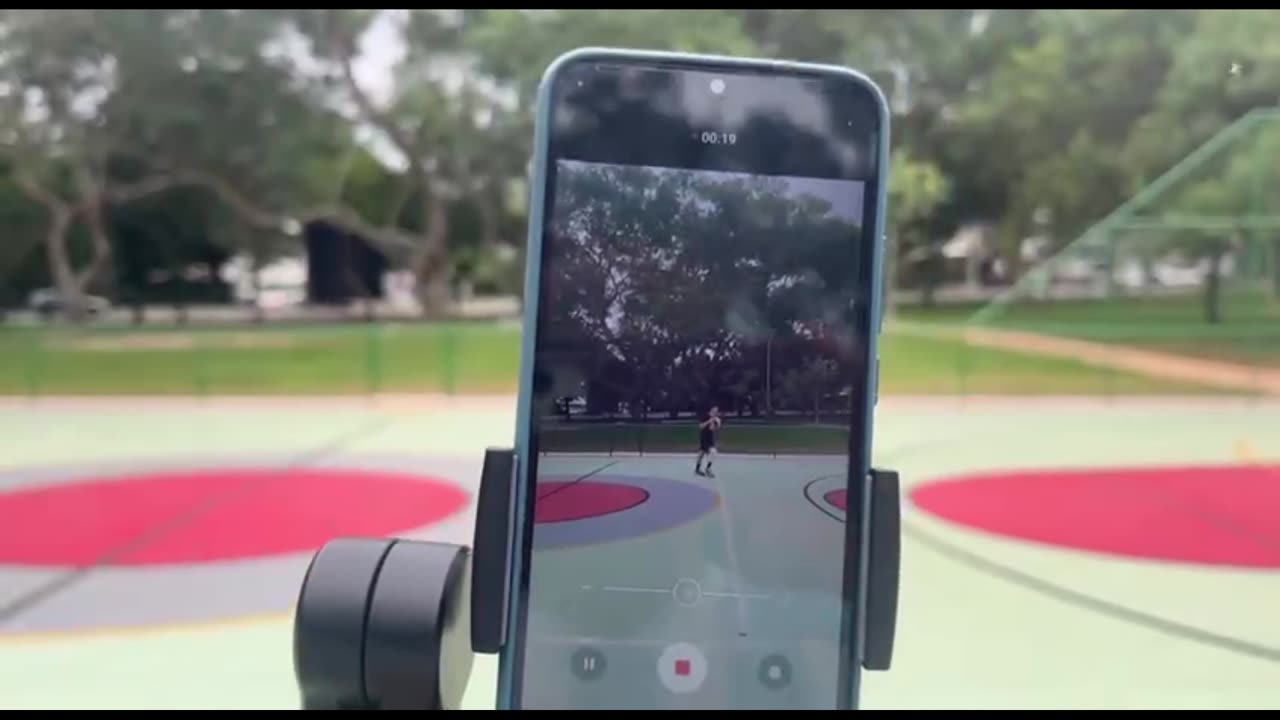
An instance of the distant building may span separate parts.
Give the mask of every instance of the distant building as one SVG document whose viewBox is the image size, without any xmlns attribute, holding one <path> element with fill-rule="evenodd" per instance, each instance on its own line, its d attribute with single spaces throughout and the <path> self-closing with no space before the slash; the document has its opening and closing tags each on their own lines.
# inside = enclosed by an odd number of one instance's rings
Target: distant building
<svg viewBox="0 0 1280 720">
<path fill-rule="evenodd" d="M 230 286 L 232 299 L 238 304 L 254 306 L 265 310 L 300 306 L 307 302 L 307 261 L 300 257 L 287 257 L 270 261 L 255 270 L 253 257 L 239 253 L 230 259 L 221 269 L 221 278 Z"/>
<path fill-rule="evenodd" d="M 385 296 L 385 278 L 389 265 L 387 257 L 370 243 L 355 235 L 323 221 L 308 224 L 304 232 L 307 261 L 307 303 L 322 305 L 347 305 L 356 301 L 371 299 L 382 300 Z"/>
<path fill-rule="evenodd" d="M 387 296 L 388 277 L 396 278 L 394 289 L 403 291 L 401 273 L 389 273 L 387 259 L 368 243 L 351 234 L 324 223 L 314 223 L 305 228 L 302 251 L 292 255 L 271 259 L 255 269 L 255 259 L 247 254 L 236 254 L 224 264 L 220 272 L 221 278 L 231 289 L 231 296 L 236 303 L 267 309 L 277 309 L 307 305 L 345 306 L 366 299 L 381 301 Z"/>
</svg>

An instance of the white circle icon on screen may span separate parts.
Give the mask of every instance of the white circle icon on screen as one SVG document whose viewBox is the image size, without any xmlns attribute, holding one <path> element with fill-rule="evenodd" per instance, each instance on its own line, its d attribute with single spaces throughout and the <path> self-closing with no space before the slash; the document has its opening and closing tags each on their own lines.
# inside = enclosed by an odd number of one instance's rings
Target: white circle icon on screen
<svg viewBox="0 0 1280 720">
<path fill-rule="evenodd" d="M 699 585 L 695 580 L 685 578 L 678 581 L 673 588 L 673 595 L 677 603 L 686 607 L 691 607 L 697 604 L 701 597 L 701 589 Z"/>
<path fill-rule="evenodd" d="M 676 694 L 684 694 L 694 692 L 704 683 L 707 673 L 706 659 L 696 647 L 687 643 L 676 643 L 666 648 L 659 658 L 657 670 L 660 680 L 669 691 Z"/>
</svg>

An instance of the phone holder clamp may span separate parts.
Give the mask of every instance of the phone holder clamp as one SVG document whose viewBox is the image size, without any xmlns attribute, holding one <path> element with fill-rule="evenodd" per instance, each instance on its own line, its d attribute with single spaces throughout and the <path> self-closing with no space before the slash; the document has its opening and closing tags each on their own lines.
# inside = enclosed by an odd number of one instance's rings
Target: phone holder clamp
<svg viewBox="0 0 1280 720">
<path fill-rule="evenodd" d="M 303 580 L 294 616 L 294 668 L 304 710 L 347 709 L 459 710 L 476 653 L 499 654 L 506 634 L 509 595 L 508 572 L 512 542 L 512 491 L 516 476 L 516 457 L 510 449 L 487 450 L 477 500 L 473 546 L 399 539 L 338 538 L 316 552 Z M 891 665 L 896 625 L 900 560 L 900 487 L 896 471 L 875 469 L 871 471 L 868 590 L 860 665 L 868 671 L 886 671 Z"/>
</svg>

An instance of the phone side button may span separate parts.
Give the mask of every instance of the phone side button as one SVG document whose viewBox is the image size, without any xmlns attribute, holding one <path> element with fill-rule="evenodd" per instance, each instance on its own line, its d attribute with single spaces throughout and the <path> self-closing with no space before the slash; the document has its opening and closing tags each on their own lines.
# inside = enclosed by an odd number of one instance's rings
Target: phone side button
<svg viewBox="0 0 1280 720">
<path fill-rule="evenodd" d="M 488 448 L 485 453 L 476 505 L 475 523 L 472 547 L 472 578 L 470 603 L 472 648 L 475 653 L 496 654 L 501 651 L 506 635 L 506 625 L 510 540 L 510 506 L 515 479 L 516 459 L 513 451 L 505 448 Z"/>
<path fill-rule="evenodd" d="M 877 354 L 874 365 L 872 380 L 873 407 L 877 407 L 878 405 L 880 385 L 880 369 L 881 365 L 879 355 Z"/>
</svg>

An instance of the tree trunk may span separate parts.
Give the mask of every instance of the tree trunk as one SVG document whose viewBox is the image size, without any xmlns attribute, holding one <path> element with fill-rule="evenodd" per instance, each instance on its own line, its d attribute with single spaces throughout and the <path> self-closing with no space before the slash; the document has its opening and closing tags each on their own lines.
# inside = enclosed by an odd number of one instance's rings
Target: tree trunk
<svg viewBox="0 0 1280 720">
<path fill-rule="evenodd" d="M 1280 300 L 1280 239 L 1273 239 L 1271 243 L 1269 263 L 1269 272 L 1271 292 L 1274 300 Z"/>
<path fill-rule="evenodd" d="M 1219 244 L 1215 244 L 1208 258 L 1209 262 L 1208 274 L 1205 280 L 1205 287 L 1204 304 L 1206 321 L 1211 324 L 1217 324 L 1221 322 L 1221 262 L 1224 255 L 1224 248 Z"/>
<path fill-rule="evenodd" d="M 85 296 L 72 266 L 66 240 L 72 224 L 72 213 L 68 208 L 62 207 L 56 209 L 51 207 L 52 216 L 45 238 L 46 251 L 49 269 L 61 303 L 65 304 L 65 313 L 71 321 L 78 323 L 84 319 L 86 308 Z"/>
<path fill-rule="evenodd" d="M 423 215 L 424 231 L 414 264 L 414 270 L 417 280 L 417 292 L 424 316 L 434 319 L 443 316 L 451 306 L 451 283 L 453 274 L 447 247 L 448 227 L 447 204 L 438 193 L 427 187 L 423 191 Z"/>
<path fill-rule="evenodd" d="M 41 188 L 27 188 L 28 194 L 37 197 L 51 212 L 51 222 L 46 234 L 46 249 L 50 272 L 61 299 L 65 303 L 67 316 L 72 322 L 81 323 L 87 316 L 87 288 L 109 263 L 112 251 L 104 220 L 101 190 L 85 170 L 77 169 L 77 182 L 79 189 L 78 207 L 74 208 Z M 92 256 L 87 266 L 78 271 L 74 269 L 68 246 L 68 239 L 76 213 L 78 209 L 83 216 L 90 236 Z"/>
<path fill-rule="evenodd" d="M 78 273 L 77 282 L 84 293 L 110 264 L 112 257 L 112 248 L 105 220 L 105 213 L 102 190 L 89 171 L 83 168 L 77 168 L 77 182 L 80 195 L 80 209 L 89 232 L 92 254 L 89 264 Z"/>
<path fill-rule="evenodd" d="M 943 259 L 940 249 L 933 245 L 930 245 L 923 267 L 924 272 L 922 294 L 922 303 L 925 308 L 935 307 L 937 290 L 942 283 L 943 265 Z"/>
<path fill-rule="evenodd" d="M 371 324 L 377 320 L 376 306 L 376 300 L 372 289 L 364 282 L 364 278 L 348 262 L 344 262 L 344 276 L 350 292 L 357 297 L 363 321 Z M 346 257 L 347 261 L 351 260 L 349 252 Z"/>
<path fill-rule="evenodd" d="M 83 289 L 72 266 L 67 240 L 74 218 L 73 207 L 57 195 L 46 188 L 36 180 L 19 172 L 15 178 L 16 183 L 28 198 L 44 206 L 49 213 L 49 224 L 46 230 L 44 241 L 50 276 L 58 293 L 60 302 L 66 304 L 66 315 L 77 323 L 84 317 L 86 304 Z"/>
<path fill-rule="evenodd" d="M 259 241 L 256 237 L 251 248 L 250 271 L 253 301 L 252 299 L 251 318 L 252 324 L 259 325 L 265 322 L 265 312 L 262 302 L 262 296 L 263 290 L 261 273 L 265 264 L 262 259 L 259 245 Z M 249 230 L 249 232 L 256 232 L 256 230 Z"/>
</svg>

